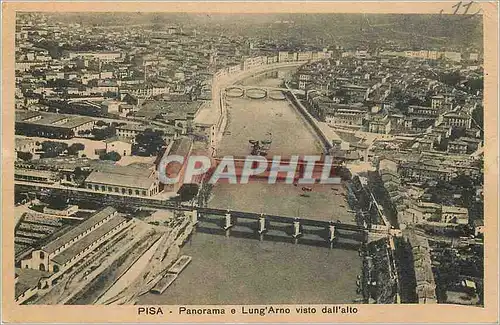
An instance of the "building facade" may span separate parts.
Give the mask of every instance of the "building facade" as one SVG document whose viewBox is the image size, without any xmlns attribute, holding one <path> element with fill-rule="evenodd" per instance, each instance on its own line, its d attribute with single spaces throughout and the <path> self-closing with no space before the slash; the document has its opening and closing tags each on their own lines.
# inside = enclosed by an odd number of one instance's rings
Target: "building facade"
<svg viewBox="0 0 500 325">
<path fill-rule="evenodd" d="M 91 252 L 94 247 L 106 240 L 123 228 L 131 221 L 120 216 L 114 208 L 108 207 L 98 212 L 77 226 L 68 231 L 42 247 L 33 251 L 30 257 L 21 261 L 21 267 L 62 274 L 73 265 Z"/>
</svg>

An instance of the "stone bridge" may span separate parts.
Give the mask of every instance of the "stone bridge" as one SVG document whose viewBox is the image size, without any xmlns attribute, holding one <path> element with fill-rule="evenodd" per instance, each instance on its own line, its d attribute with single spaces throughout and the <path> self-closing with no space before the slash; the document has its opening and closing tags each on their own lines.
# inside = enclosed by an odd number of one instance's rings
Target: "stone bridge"
<svg viewBox="0 0 500 325">
<path fill-rule="evenodd" d="M 245 235 L 250 238 L 255 237 L 261 240 L 269 239 L 274 240 L 290 241 L 296 244 L 301 243 L 321 243 L 333 248 L 339 237 L 352 239 L 361 242 L 366 242 L 368 238 L 368 231 L 367 227 L 332 221 L 323 221 L 304 218 L 299 218 L 275 215 L 271 215 L 240 211 L 218 209 L 203 207 L 195 207 L 191 210 L 193 221 L 203 221 L 203 226 L 199 225 L 197 228 L 202 231 L 210 233 L 220 233 L 230 237 L 233 232 L 240 235 Z"/>
<path fill-rule="evenodd" d="M 276 87 L 249 86 L 248 86 L 236 85 L 225 88 L 225 93 L 227 97 L 245 97 L 253 99 L 262 99 L 269 98 L 275 100 L 286 100 L 285 92 L 292 92 L 295 94 L 305 95 L 305 92 L 302 90 L 291 89 Z"/>
<path fill-rule="evenodd" d="M 45 184 L 22 182 L 23 185 L 15 183 L 24 191 L 34 191 L 38 193 L 48 190 L 51 197 L 77 205 L 82 203 L 112 206 L 121 211 L 126 211 L 140 207 L 142 209 L 166 209 L 180 211 L 190 214 L 195 224 L 202 220 L 203 225 L 197 225 L 200 231 L 229 236 L 233 233 L 246 235 L 250 238 L 289 241 L 296 243 L 321 243 L 333 248 L 338 238 L 346 238 L 353 239 L 359 242 L 366 242 L 376 230 L 365 222 L 361 225 L 331 221 L 318 220 L 308 217 L 297 217 L 233 210 L 181 205 L 174 201 L 149 197 L 134 197 L 111 193 L 103 193 L 81 188 L 56 188 Z M 383 237 L 389 236 L 389 228 L 384 231 L 379 230 L 376 234 Z"/>
</svg>

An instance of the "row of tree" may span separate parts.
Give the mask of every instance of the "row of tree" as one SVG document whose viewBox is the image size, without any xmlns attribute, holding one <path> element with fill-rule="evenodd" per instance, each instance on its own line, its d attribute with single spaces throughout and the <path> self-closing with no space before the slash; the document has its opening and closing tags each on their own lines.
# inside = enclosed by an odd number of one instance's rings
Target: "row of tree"
<svg viewBox="0 0 500 325">
<path fill-rule="evenodd" d="M 84 150 L 85 148 L 84 144 L 80 143 L 74 143 L 70 145 L 62 142 L 50 141 L 45 141 L 40 144 L 38 141 L 36 144 L 41 146 L 41 151 L 43 151 L 40 156 L 42 158 L 54 158 L 59 156 L 65 154 L 73 156 L 78 155 L 78 152 Z M 33 158 L 33 154 L 29 152 L 18 152 L 17 157 L 25 161 L 29 161 Z"/>
</svg>

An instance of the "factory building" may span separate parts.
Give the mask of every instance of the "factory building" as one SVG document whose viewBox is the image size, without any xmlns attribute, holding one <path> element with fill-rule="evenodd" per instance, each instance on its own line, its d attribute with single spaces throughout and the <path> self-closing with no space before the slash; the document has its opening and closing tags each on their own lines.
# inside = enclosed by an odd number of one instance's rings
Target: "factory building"
<svg viewBox="0 0 500 325">
<path fill-rule="evenodd" d="M 54 274 L 62 274 L 87 255 L 97 246 L 109 238 L 128 225 L 130 220 L 118 215 L 117 211 L 111 207 L 106 207 L 95 214 L 77 226 L 51 241 L 39 249 L 36 249 L 32 252 L 30 257 L 21 261 L 21 268 L 26 269 L 36 269 L 42 271 L 50 272 Z"/>
</svg>

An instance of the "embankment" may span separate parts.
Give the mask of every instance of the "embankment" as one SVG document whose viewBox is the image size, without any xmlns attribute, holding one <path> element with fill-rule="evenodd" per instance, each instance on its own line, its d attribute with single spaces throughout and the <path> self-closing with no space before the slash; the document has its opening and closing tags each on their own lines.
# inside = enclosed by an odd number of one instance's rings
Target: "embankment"
<svg viewBox="0 0 500 325">
<path fill-rule="evenodd" d="M 171 227 L 169 232 L 163 236 L 157 249 L 151 258 L 147 263 L 147 267 L 129 284 L 127 288 L 110 301 L 106 302 L 108 304 L 130 304 L 134 302 L 137 297 L 149 291 L 159 280 L 170 266 L 177 260 L 181 248 L 193 231 L 194 226 L 189 216 L 184 215 L 179 217 Z"/>
</svg>

